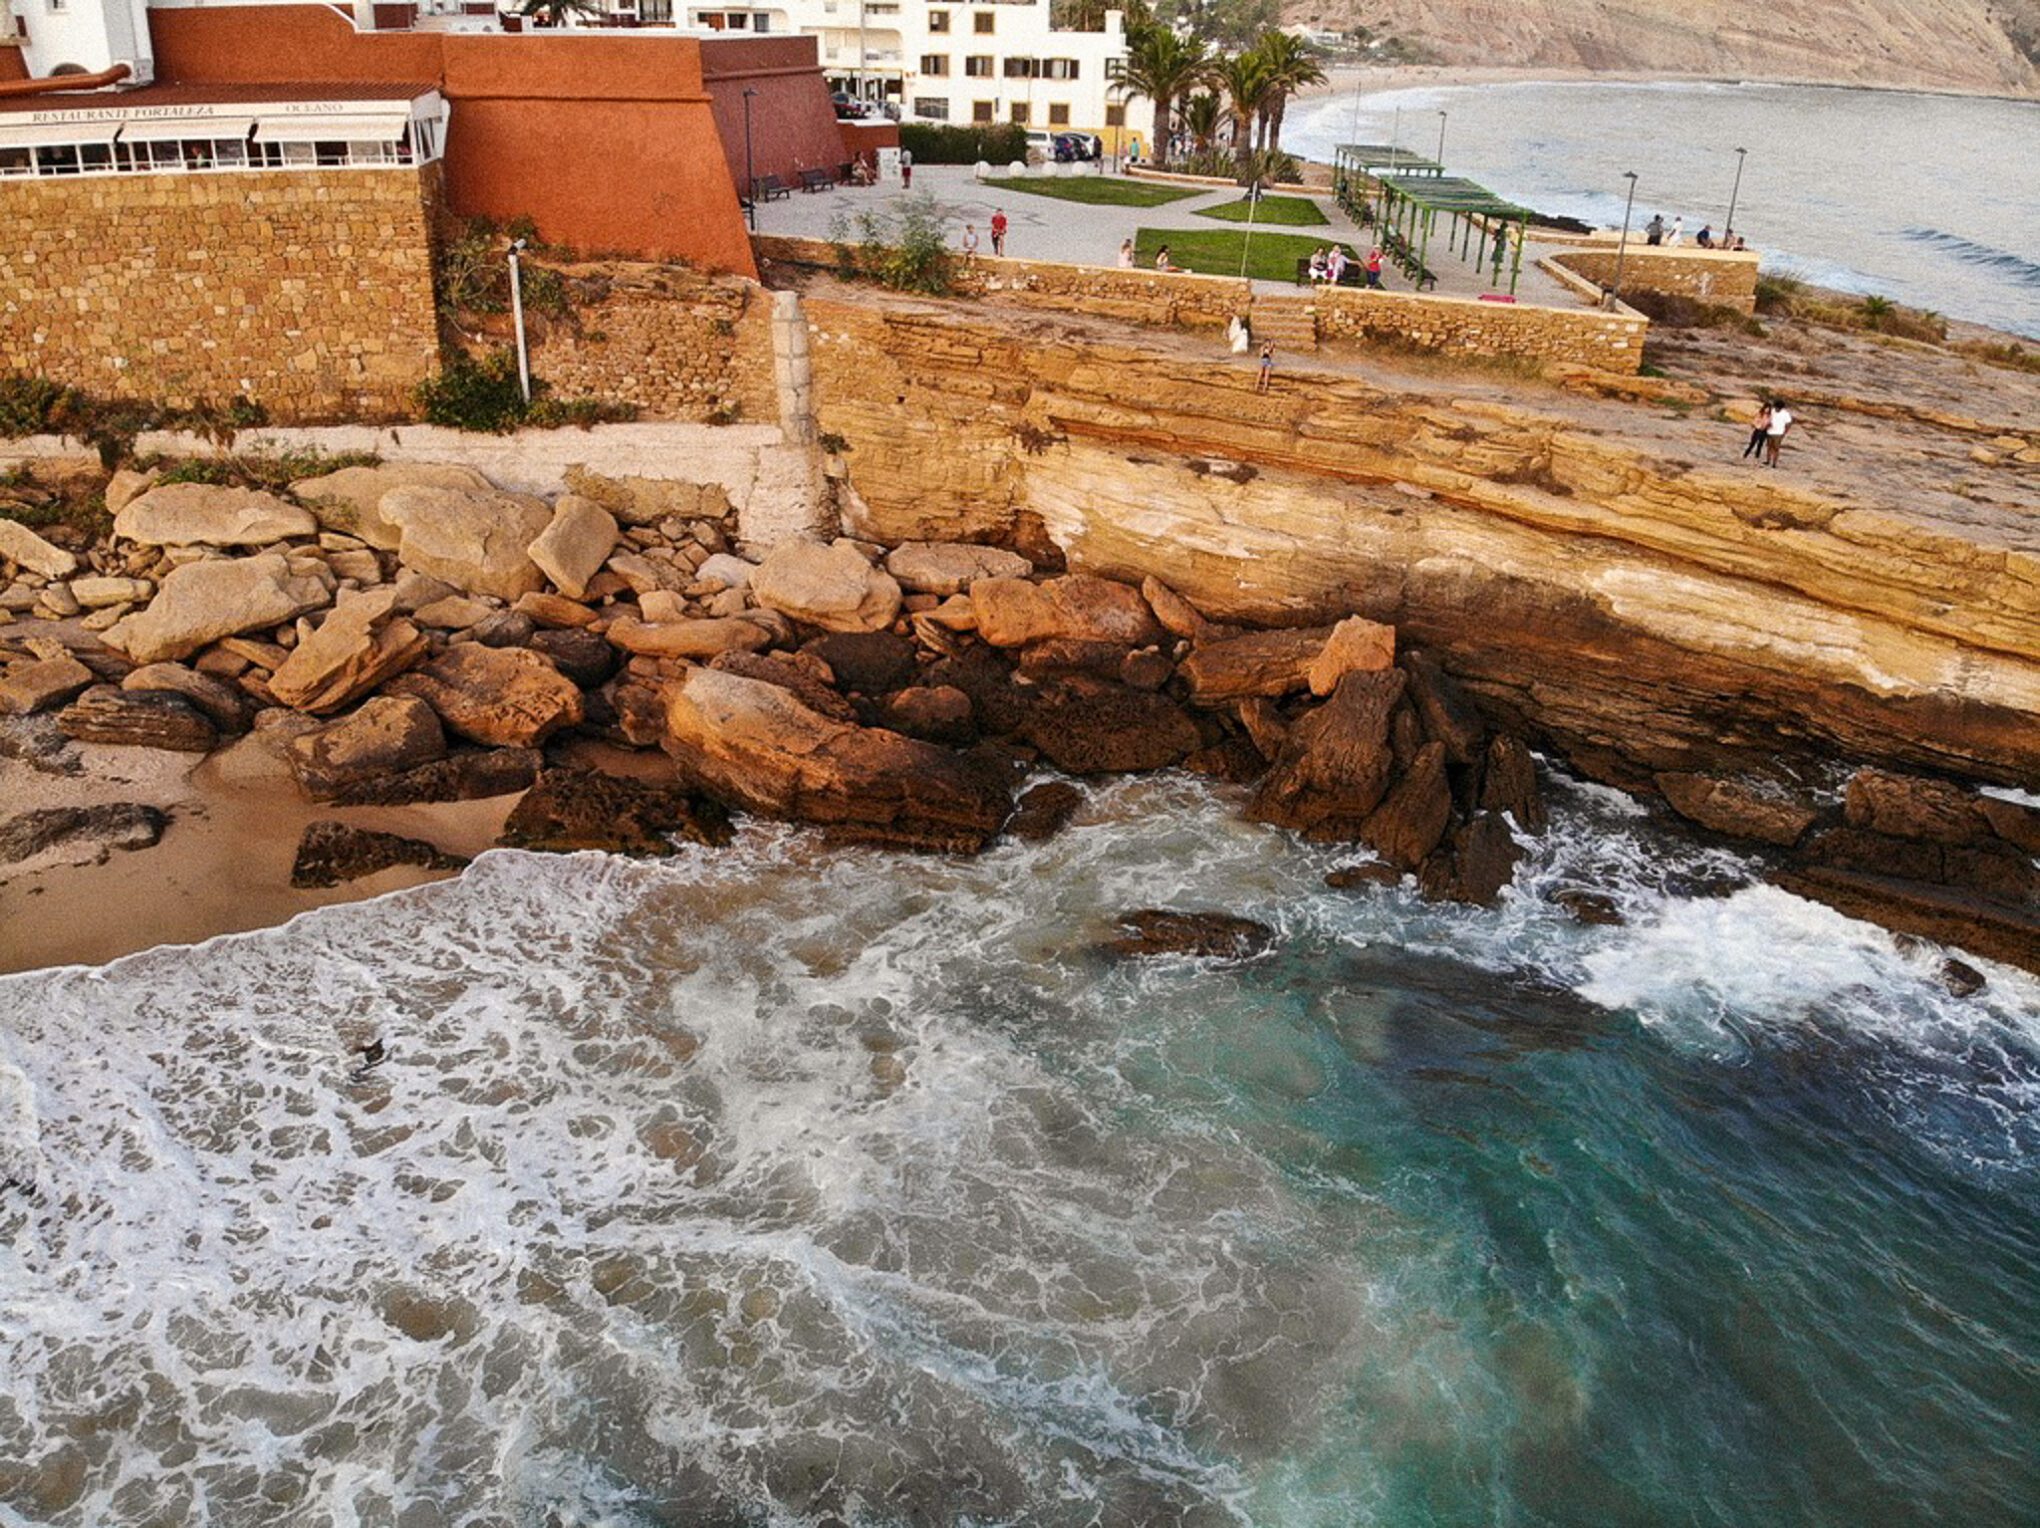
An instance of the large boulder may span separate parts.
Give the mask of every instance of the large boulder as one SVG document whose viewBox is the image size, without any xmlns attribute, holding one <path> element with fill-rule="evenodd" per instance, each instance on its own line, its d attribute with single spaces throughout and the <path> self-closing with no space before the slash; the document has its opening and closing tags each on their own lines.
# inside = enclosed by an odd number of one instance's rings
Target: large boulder
<svg viewBox="0 0 2040 1528">
<path fill-rule="evenodd" d="M 511 600 L 543 588 L 547 577 L 526 551 L 552 522 L 553 511 L 542 498 L 490 489 L 462 489 L 426 486 L 400 486 L 385 493 L 379 504 L 381 518 L 400 533 L 396 551 L 402 564 L 466 591 Z"/>
<path fill-rule="evenodd" d="M 222 734 L 237 734 L 247 731 L 252 717 L 252 703 L 244 691 L 213 676 L 174 661 L 139 666 L 121 680 L 122 690 L 178 694 L 209 719 Z"/>
<path fill-rule="evenodd" d="M 376 696 L 348 716 L 292 739 L 288 745 L 289 760 L 303 790 L 313 800 L 333 800 L 355 784 L 395 775 L 444 758 L 448 749 L 441 724 L 432 708 L 414 697 Z"/>
<path fill-rule="evenodd" d="M 919 848 L 976 851 L 998 832 L 1011 808 L 1010 786 L 1004 772 L 892 732 L 831 719 L 807 707 L 785 688 L 715 669 L 691 667 L 667 687 L 664 746 L 688 781 L 733 804 L 770 816 L 827 825 L 846 837 Z"/>
<path fill-rule="evenodd" d="M 1103 945 L 1108 952 L 1123 957 L 1181 956 L 1227 960 L 1249 959 L 1273 949 L 1278 935 L 1271 927 L 1254 920 L 1219 913 L 1143 910 L 1122 914 L 1117 921 L 1123 933 Z"/>
<path fill-rule="evenodd" d="M 293 866 L 290 884 L 299 888 L 327 888 L 403 865 L 429 870 L 460 870 L 469 862 L 464 858 L 443 852 L 427 841 L 357 827 L 328 819 L 309 824 L 302 837 Z"/>
<path fill-rule="evenodd" d="M 750 590 L 755 603 L 806 624 L 837 632 L 870 632 L 888 627 L 898 615 L 901 603 L 901 588 L 890 574 L 872 567 L 854 546 L 789 541 L 774 547 L 750 577 Z"/>
<path fill-rule="evenodd" d="M 401 537 L 401 531 L 382 517 L 379 506 L 386 493 L 401 487 L 424 487 L 485 492 L 494 486 L 475 468 L 451 464 L 389 463 L 375 466 L 356 466 L 292 482 L 290 492 L 311 509 L 323 527 L 354 536 L 383 551 L 397 551 Z"/>
<path fill-rule="evenodd" d="M 885 561 L 886 571 L 908 592 L 947 596 L 967 592 L 976 581 L 986 578 L 1026 579 L 1034 570 L 1028 560 L 1018 554 L 998 548 L 958 543 L 907 542 L 891 551 Z"/>
<path fill-rule="evenodd" d="M 268 681 L 271 692 L 282 704 L 317 714 L 338 711 L 420 660 L 428 650 L 428 638 L 409 620 L 395 614 L 396 591 L 384 585 L 371 591 L 345 593 L 316 629 L 301 621 L 297 645 Z"/>
<path fill-rule="evenodd" d="M 267 491 L 196 483 L 178 483 L 155 487 L 132 500 L 116 515 L 113 530 L 117 537 L 144 545 L 258 546 L 318 533 L 318 522 L 311 513 Z"/>
<path fill-rule="evenodd" d="M 1323 654 L 1330 634 L 1324 627 L 1256 632 L 1200 645 L 1180 664 L 1179 671 L 1187 684 L 1192 702 L 1201 706 L 1217 706 L 1254 697 L 1277 698 L 1308 687 L 1312 668 Z"/>
<path fill-rule="evenodd" d="M 203 753 L 211 750 L 219 741 L 218 730 L 211 721 L 180 695 L 161 692 L 127 692 L 111 685 L 100 685 L 88 690 L 56 718 L 65 735 L 77 741 Z"/>
<path fill-rule="evenodd" d="M 138 803 L 111 803 L 88 806 L 65 806 L 40 808 L 0 821 L 0 865 L 10 865 L 60 849 L 72 863 L 93 862 L 104 863 L 114 851 L 129 851 L 157 844 L 167 823 L 166 814 L 156 807 Z"/>
<path fill-rule="evenodd" d="M 712 798 L 692 793 L 678 785 L 619 776 L 583 769 L 547 769 L 506 819 L 500 842 L 507 847 L 554 852 L 593 850 L 635 855 L 673 854 L 677 838 L 704 845 L 725 845 L 733 834 L 724 808 Z"/>
<path fill-rule="evenodd" d="M 164 579 L 150 605 L 118 622 L 104 634 L 104 640 L 140 664 L 184 658 L 215 641 L 249 631 L 273 628 L 331 603 L 333 583 L 312 573 L 294 573 L 284 555 L 274 553 L 243 559 L 206 559 L 173 569 Z"/>
<path fill-rule="evenodd" d="M 1409 770 L 1396 782 L 1380 805 L 1361 824 L 1360 837 L 1391 864 L 1403 870 L 1415 870 L 1439 845 L 1451 820 L 1452 798 L 1443 743 L 1434 742 L 1425 744 Z"/>
<path fill-rule="evenodd" d="M 11 561 L 30 572 L 52 579 L 66 578 L 76 571 L 79 561 L 73 553 L 53 545 L 17 521 L 0 516 L 0 560 Z"/>
<path fill-rule="evenodd" d="M 609 643 L 626 652 L 641 656 L 706 660 L 730 651 L 755 652 L 769 645 L 773 634 L 758 623 L 738 618 L 701 618 L 662 622 L 645 622 L 623 617 L 612 622 L 604 632 Z"/>
<path fill-rule="evenodd" d="M 1479 801 L 1480 808 L 1510 814 L 1518 828 L 1534 834 L 1543 832 L 1549 821 L 1538 784 L 1534 758 L 1527 746 L 1514 736 L 1498 733 L 1490 740 L 1483 769 Z"/>
<path fill-rule="evenodd" d="M 888 632 L 830 633 L 802 645 L 802 652 L 824 663 L 842 689 L 872 696 L 884 695 L 913 683 L 917 672 L 916 651 L 913 642 Z"/>
<path fill-rule="evenodd" d="M 1393 665 L 1396 651 L 1396 635 L 1393 627 L 1354 615 L 1338 623 L 1326 638 L 1321 650 L 1308 666 L 1307 679 L 1312 693 L 1321 697 L 1330 694 L 1344 675 L 1350 672 L 1369 672 L 1383 670 Z"/>
<path fill-rule="evenodd" d="M 1016 647 L 1059 638 L 1108 643 L 1137 648 L 1160 642 L 1165 634 L 1138 589 L 1090 575 L 1069 575 L 1038 584 L 1015 578 L 992 578 L 976 580 L 969 592 L 980 636 L 995 647 Z"/>
<path fill-rule="evenodd" d="M 1995 835 L 1976 795 L 1951 783 L 1864 767 L 1851 776 L 1845 788 L 1845 814 L 1848 825 L 1896 837 L 1925 839 L 1947 844 L 1967 845 L 1987 842 Z"/>
<path fill-rule="evenodd" d="M 338 806 L 392 806 L 492 798 L 525 790 L 535 782 L 543 760 L 539 750 L 523 748 L 497 748 L 465 751 L 392 773 L 378 773 L 355 780 L 336 789 L 329 799 Z"/>
<path fill-rule="evenodd" d="M 1423 651 L 1411 651 L 1402 656 L 1401 666 L 1408 676 L 1408 690 L 1426 739 L 1445 743 L 1449 762 L 1458 765 L 1472 764 L 1483 755 L 1488 734 L 1484 721 L 1462 689 L 1431 654 Z"/>
<path fill-rule="evenodd" d="M 1802 791 L 1785 781 L 1757 775 L 1721 777 L 1689 772 L 1661 772 L 1654 780 L 1675 812 L 1688 820 L 1723 835 L 1782 846 L 1795 845 L 1820 816 L 1820 808 Z"/>
<path fill-rule="evenodd" d="M 1290 727 L 1276 760 L 1258 787 L 1249 810 L 1254 819 L 1295 829 L 1318 841 L 1355 841 L 1388 790 L 1394 758 L 1388 743 L 1390 718 L 1408 682 L 1401 669 L 1346 674 L 1327 701 Z"/>
<path fill-rule="evenodd" d="M 616 547 L 619 534 L 616 520 L 601 506 L 576 494 L 565 494 L 556 503 L 550 522 L 528 548 L 528 556 L 562 593 L 577 599 L 584 595 L 589 581 L 602 567 Z"/>
<path fill-rule="evenodd" d="M 425 666 L 400 675 L 388 685 L 388 693 L 415 696 L 430 705 L 450 731 L 471 741 L 496 746 L 532 748 L 560 729 L 580 723 L 585 716 L 582 692 L 543 655 L 521 648 L 497 649 L 471 643 L 453 647 Z"/>
</svg>

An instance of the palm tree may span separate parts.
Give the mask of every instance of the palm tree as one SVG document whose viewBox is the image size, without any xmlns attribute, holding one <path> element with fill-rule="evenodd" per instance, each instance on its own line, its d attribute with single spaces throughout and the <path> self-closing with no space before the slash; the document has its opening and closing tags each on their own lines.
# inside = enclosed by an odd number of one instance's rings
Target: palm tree
<svg viewBox="0 0 2040 1528">
<path fill-rule="evenodd" d="M 1154 103 L 1154 158 L 1165 162 L 1168 153 L 1173 103 L 1207 77 L 1212 62 L 1204 42 L 1185 38 L 1161 25 L 1146 25 L 1130 35 L 1124 74 L 1117 88 L 1125 94 L 1144 96 Z"/>
<path fill-rule="evenodd" d="M 1251 150 L 1250 135 L 1256 118 L 1262 114 L 1270 101 L 1274 78 L 1267 59 L 1257 49 L 1229 57 L 1214 70 L 1214 80 L 1223 86 L 1232 103 L 1232 151 L 1236 159 L 1244 159 Z"/>
<path fill-rule="evenodd" d="M 1325 81 L 1326 75 L 1316 50 L 1295 36 L 1277 31 L 1270 31 L 1262 36 L 1254 50 L 1266 63 L 1270 78 L 1270 89 L 1264 108 L 1266 127 L 1264 146 L 1271 150 L 1279 149 L 1279 140 L 1289 96 L 1296 91 Z"/>
<path fill-rule="evenodd" d="M 531 19 L 537 27 L 557 27 L 570 16 L 596 16 L 601 11 L 597 0 L 523 0 L 516 13 L 520 16 Z"/>
<path fill-rule="evenodd" d="M 1183 127 L 1190 134 L 1197 152 L 1201 154 L 1210 151 L 1213 139 L 1224 123 L 1225 115 L 1224 101 L 1219 95 L 1206 91 L 1189 97 L 1182 102 L 1180 115 Z"/>
</svg>

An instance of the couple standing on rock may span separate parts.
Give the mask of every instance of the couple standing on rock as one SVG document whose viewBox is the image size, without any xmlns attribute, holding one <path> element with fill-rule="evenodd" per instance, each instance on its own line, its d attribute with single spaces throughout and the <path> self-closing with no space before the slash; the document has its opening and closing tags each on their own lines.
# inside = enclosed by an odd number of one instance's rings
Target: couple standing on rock
<svg viewBox="0 0 2040 1528">
<path fill-rule="evenodd" d="M 1765 465 L 1776 469 L 1783 439 L 1796 421 L 1782 400 L 1767 400 L 1761 406 L 1752 423 L 1751 433 L 1742 456 L 1746 460 L 1755 455 Z"/>
</svg>

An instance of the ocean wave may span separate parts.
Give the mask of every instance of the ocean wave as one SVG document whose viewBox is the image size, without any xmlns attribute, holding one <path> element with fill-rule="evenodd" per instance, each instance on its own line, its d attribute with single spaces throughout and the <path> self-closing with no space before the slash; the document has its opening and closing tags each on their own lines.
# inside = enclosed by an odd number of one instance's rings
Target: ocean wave
<svg viewBox="0 0 2040 1528">
<path fill-rule="evenodd" d="M 2022 286 L 2040 288 L 2040 260 L 1993 247 L 1942 230 L 1914 226 L 1901 231 L 1904 238 L 1951 256 L 1965 263 L 1987 269 Z"/>
</svg>

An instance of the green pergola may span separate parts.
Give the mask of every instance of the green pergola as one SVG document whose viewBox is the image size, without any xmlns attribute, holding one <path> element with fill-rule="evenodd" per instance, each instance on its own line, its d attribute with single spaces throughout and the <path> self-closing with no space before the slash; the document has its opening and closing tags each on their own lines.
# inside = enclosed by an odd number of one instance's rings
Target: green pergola
<svg viewBox="0 0 2040 1528">
<path fill-rule="evenodd" d="M 1442 164 L 1395 145 L 1381 144 L 1346 144 L 1335 149 L 1334 171 L 1335 196 L 1351 215 L 1358 216 L 1358 205 L 1362 201 L 1361 186 L 1383 170 L 1413 175 L 1443 175 Z"/>
<path fill-rule="evenodd" d="M 1533 212 L 1500 197 L 1470 179 L 1428 174 L 1377 174 L 1373 177 L 1381 199 L 1380 219 L 1383 227 L 1399 235 L 1413 254 L 1420 269 L 1427 268 L 1428 249 L 1441 217 L 1446 220 L 1447 247 L 1480 268 L 1492 264 L 1491 286 L 1499 286 L 1505 252 L 1511 252 L 1509 291 L 1513 296 L 1519 280 L 1525 232 Z"/>
</svg>

